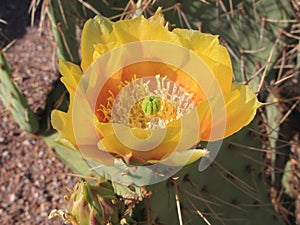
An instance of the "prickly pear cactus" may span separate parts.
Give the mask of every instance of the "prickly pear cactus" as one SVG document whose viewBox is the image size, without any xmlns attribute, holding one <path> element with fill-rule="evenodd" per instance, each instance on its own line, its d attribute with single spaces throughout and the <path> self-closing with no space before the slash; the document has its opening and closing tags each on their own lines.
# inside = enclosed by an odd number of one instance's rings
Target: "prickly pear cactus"
<svg viewBox="0 0 300 225">
<path fill-rule="evenodd" d="M 57 54 L 59 58 L 77 63 L 80 61 L 78 49 L 78 44 L 76 38 L 76 23 L 74 23 L 75 18 L 72 10 L 77 1 L 72 0 L 68 2 L 55 0 L 44 1 L 44 7 L 46 7 L 52 24 L 52 28 L 53 32 L 57 45 Z"/>
<path fill-rule="evenodd" d="M 7 64 L 3 53 L 0 53 L 0 98 L 3 102 L 6 108 L 10 110 L 14 118 L 21 128 L 26 131 L 31 133 L 35 133 L 39 129 L 39 125 L 38 121 L 36 117 L 29 107 L 24 96 L 17 86 L 17 85 L 12 79 L 12 74 Z"/>
<path fill-rule="evenodd" d="M 179 215 L 184 224 L 208 224 L 207 221 L 211 224 L 259 224 L 262 220 L 266 224 L 285 224 L 280 216 L 276 214 L 271 204 L 268 195 L 268 191 L 264 175 L 263 153 L 261 149 L 261 144 L 255 122 L 253 122 L 251 126 L 242 130 L 237 134 L 225 140 L 219 153 L 216 159 L 209 168 L 199 173 L 199 161 L 185 168 L 172 178 L 167 181 L 146 188 L 152 193 L 150 199 L 135 208 L 133 216 L 139 221 L 151 221 L 151 224 L 180 224 Z M 178 212 L 178 203 L 182 212 Z"/>
<path fill-rule="evenodd" d="M 65 95 L 65 88 L 58 84 L 49 96 L 45 115 L 40 125 L 43 138 L 48 145 L 55 149 L 57 153 L 62 159 L 74 172 L 83 177 L 96 178 L 102 177 L 115 180 L 110 186 L 93 187 L 91 183 L 83 182 L 77 185 L 72 195 L 67 199 L 68 205 L 69 219 L 88 224 L 91 219 L 99 224 L 105 224 L 109 222 L 116 224 L 170 224 L 237 224 L 284 224 L 284 219 L 275 213 L 270 201 L 267 183 L 264 179 L 264 152 L 261 146 L 260 133 L 256 121 L 232 137 L 225 140 L 215 161 L 204 171 L 199 172 L 199 161 L 186 167 L 169 179 L 160 183 L 144 187 L 150 176 L 158 176 L 151 171 L 133 167 L 125 171 L 123 163 L 111 169 L 96 168 L 97 164 L 83 158 L 79 152 L 56 143 L 57 134 L 48 135 L 45 124 L 49 123 L 49 114 L 53 107 L 53 102 Z M 98 1 L 94 0 L 80 1 L 65 1 L 51 0 L 44 2 L 47 7 L 51 20 L 59 57 L 78 64 L 80 60 L 76 35 L 76 26 L 81 27 L 83 21 L 97 14 L 102 14 L 113 19 L 134 17 L 139 14 L 149 15 L 157 10 L 157 6 L 162 6 L 167 20 L 179 27 L 199 29 L 206 32 L 220 35 L 220 40 L 230 53 L 233 64 L 235 81 L 249 84 L 253 89 L 259 91 L 266 90 L 265 87 L 276 75 L 272 67 L 283 42 L 284 28 L 288 26 L 287 21 L 293 17 L 288 1 L 274 0 L 247 0 L 225 1 L 221 0 L 209 1 L 190 0 L 182 1 L 173 0 L 157 1 Z M 38 123 L 19 90 L 10 79 L 10 73 L 1 54 L 0 95 L 5 104 L 11 111 L 22 128 L 30 132 L 36 132 L 38 128 Z M 131 200 L 132 205 L 126 218 L 122 215 L 125 211 L 124 200 Z M 277 110 L 271 107 L 267 110 L 268 118 L 274 116 L 273 110 Z M 67 109 L 66 96 L 63 103 L 60 107 Z M 266 97 L 269 93 L 263 92 L 262 99 L 271 99 Z M 276 139 L 279 131 L 275 130 L 272 137 Z M 127 177 L 132 183 L 122 183 Z M 103 198 L 103 190 L 110 195 Z M 116 204 L 121 198 L 124 202 Z M 83 206 L 83 211 L 78 207 Z M 203 147 L 207 143 L 201 143 Z"/>
</svg>

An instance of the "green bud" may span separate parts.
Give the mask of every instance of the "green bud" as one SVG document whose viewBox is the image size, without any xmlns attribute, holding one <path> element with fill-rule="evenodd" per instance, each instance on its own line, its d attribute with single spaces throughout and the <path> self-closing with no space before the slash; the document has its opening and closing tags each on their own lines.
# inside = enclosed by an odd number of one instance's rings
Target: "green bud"
<svg viewBox="0 0 300 225">
<path fill-rule="evenodd" d="M 145 114 L 150 115 L 156 114 L 160 109 L 161 108 L 160 99 L 158 97 L 154 96 L 149 96 L 145 97 L 142 103 L 142 109 Z"/>
<path fill-rule="evenodd" d="M 108 182 L 103 182 L 96 184 L 90 184 L 83 180 L 81 182 L 77 183 L 71 195 L 65 198 L 67 205 L 67 210 L 55 210 L 51 212 L 50 217 L 59 216 L 63 218 L 66 223 L 74 225 L 93 225 L 95 224 L 100 225 L 115 224 L 119 224 L 120 216 L 124 211 L 124 205 L 118 198 L 115 194 L 112 184 Z"/>
</svg>

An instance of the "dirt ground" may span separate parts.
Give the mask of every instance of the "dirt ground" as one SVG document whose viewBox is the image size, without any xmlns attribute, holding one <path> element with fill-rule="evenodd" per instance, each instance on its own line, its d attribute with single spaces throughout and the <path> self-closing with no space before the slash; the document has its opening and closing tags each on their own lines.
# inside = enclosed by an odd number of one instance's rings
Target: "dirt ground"
<svg viewBox="0 0 300 225">
<path fill-rule="evenodd" d="M 63 195 L 64 197 L 66 187 L 72 187 L 75 181 L 73 177 L 66 175 L 69 171 L 64 164 L 59 161 L 54 152 L 43 143 L 40 139 L 21 130 L 15 122 L 9 111 L 5 109 L 0 100 L 0 197 L 0 224 L 5 225 L 20 224 L 25 225 L 58 224 L 62 224 L 62 221 L 58 219 L 49 220 L 48 215 L 52 209 L 64 207 Z M 35 112 L 44 107 L 47 92 L 51 89 L 51 85 L 54 80 L 58 79 L 58 74 L 55 67 L 55 46 L 49 29 L 45 28 L 43 33 L 38 33 L 38 26 L 29 27 L 29 17 L 27 13 L 28 7 L 30 1 L 12 1 L 0 0 L 0 18 L 7 22 L 7 24 L 0 24 L 0 47 L 5 47 L 10 41 L 17 40 L 5 53 L 8 62 L 13 72 L 14 79 L 25 94 L 30 105 Z"/>
</svg>

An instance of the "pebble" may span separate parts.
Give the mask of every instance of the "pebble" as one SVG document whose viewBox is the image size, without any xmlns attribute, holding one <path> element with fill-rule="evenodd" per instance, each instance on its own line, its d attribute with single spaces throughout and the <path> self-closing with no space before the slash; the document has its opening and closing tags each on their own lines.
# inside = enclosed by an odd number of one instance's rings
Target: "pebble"
<svg viewBox="0 0 300 225">
<path fill-rule="evenodd" d="M 74 178 L 64 179 L 57 174 L 70 173 L 70 171 L 64 164 L 63 165 L 50 148 L 45 145 L 44 142 L 35 136 L 22 131 L 15 122 L 9 111 L 5 109 L 0 100 L 0 115 L 1 119 L 0 128 L 0 213 L 0 225 L 62 225 L 61 219 L 48 220 L 48 215 L 52 208 L 65 208 L 62 191 L 76 182 Z M 51 83 L 58 78 L 56 72 L 52 70 L 52 63 L 51 59 L 53 52 L 53 38 L 45 35 L 41 38 L 36 26 L 28 29 L 28 33 L 23 38 L 18 40 L 6 53 L 7 60 L 11 66 L 14 73 L 13 75 L 20 88 L 25 94 L 30 105 L 33 110 L 44 107 L 46 96 L 51 87 Z"/>
<path fill-rule="evenodd" d="M 16 197 L 17 196 L 13 193 L 14 194 L 10 194 L 9 197 L 9 202 L 12 203 L 15 201 Z"/>
</svg>

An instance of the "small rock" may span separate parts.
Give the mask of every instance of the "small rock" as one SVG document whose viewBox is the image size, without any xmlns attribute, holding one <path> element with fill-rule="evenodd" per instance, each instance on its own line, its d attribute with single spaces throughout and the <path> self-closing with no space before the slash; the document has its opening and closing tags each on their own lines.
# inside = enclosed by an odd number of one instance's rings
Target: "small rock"
<svg viewBox="0 0 300 225">
<path fill-rule="evenodd" d="M 13 193 L 14 194 L 10 194 L 9 197 L 9 201 L 12 203 L 15 201 L 16 197 L 17 196 Z"/>
<path fill-rule="evenodd" d="M 30 141 L 26 139 L 26 141 L 25 139 L 22 143 L 22 145 L 26 146 L 30 146 L 31 145 Z"/>
<path fill-rule="evenodd" d="M 4 137 L 0 137 L 0 143 L 2 143 L 6 140 L 5 139 Z"/>
</svg>

